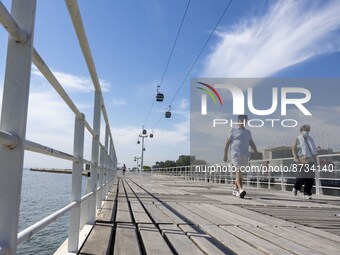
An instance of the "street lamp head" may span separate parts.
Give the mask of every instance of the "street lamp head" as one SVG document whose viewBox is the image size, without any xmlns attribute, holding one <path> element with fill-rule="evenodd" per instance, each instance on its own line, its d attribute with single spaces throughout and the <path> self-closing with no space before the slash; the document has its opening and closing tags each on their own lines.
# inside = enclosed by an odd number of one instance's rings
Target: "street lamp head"
<svg viewBox="0 0 340 255">
<path fill-rule="evenodd" d="M 147 130 L 143 129 L 142 134 L 145 134 L 143 135 L 147 134 Z"/>
</svg>

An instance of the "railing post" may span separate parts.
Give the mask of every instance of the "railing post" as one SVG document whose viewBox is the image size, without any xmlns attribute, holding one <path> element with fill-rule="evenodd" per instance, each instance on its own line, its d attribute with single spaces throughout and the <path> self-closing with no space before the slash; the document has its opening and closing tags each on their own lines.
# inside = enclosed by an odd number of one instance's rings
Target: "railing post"
<svg viewBox="0 0 340 255">
<path fill-rule="evenodd" d="M 77 252 L 78 250 L 79 235 L 80 223 L 80 205 L 82 185 L 83 158 L 84 146 L 84 127 L 85 129 L 84 122 L 85 117 L 83 114 L 81 118 L 75 117 L 74 143 L 74 147 L 73 152 L 74 156 L 79 158 L 79 162 L 73 162 L 72 175 L 72 187 L 71 202 L 75 200 L 78 204 L 71 209 L 70 216 L 69 224 L 68 241 L 68 252 Z"/>
<path fill-rule="evenodd" d="M 92 154 L 91 159 L 93 166 L 92 164 L 91 171 L 91 190 L 95 194 L 91 197 L 90 202 L 90 209 L 88 223 L 90 224 L 94 224 L 96 215 L 96 203 L 97 185 L 97 181 L 98 165 L 99 145 L 100 131 L 101 109 L 101 93 L 96 91 L 95 93 L 93 121 L 93 130 L 95 134 L 93 137 L 92 142 Z"/>
<path fill-rule="evenodd" d="M 284 173 L 285 172 L 281 171 L 281 190 L 284 191 L 285 191 L 284 180 Z"/>
<path fill-rule="evenodd" d="M 110 150 L 110 187 L 113 181 L 113 178 L 116 176 L 117 172 L 117 160 L 116 155 L 114 149 L 113 141 L 111 137 L 110 142 L 110 146 L 109 144 Z"/>
<path fill-rule="evenodd" d="M 317 167 L 316 166 L 315 177 L 315 183 L 316 195 L 320 195 L 320 173 Z M 317 163 L 319 167 L 320 165 L 320 157 L 317 157 Z"/>
<path fill-rule="evenodd" d="M 271 189 L 271 175 L 269 170 L 268 172 L 268 178 L 267 176 L 268 180 L 268 189 Z"/>
<path fill-rule="evenodd" d="M 102 206 L 102 199 L 104 191 L 103 190 L 103 180 L 104 162 L 104 147 L 101 147 L 100 150 L 100 166 L 98 170 L 99 170 L 99 180 L 98 185 L 100 189 L 99 190 L 97 196 L 97 208 L 101 208 Z"/>
<path fill-rule="evenodd" d="M 250 186 L 250 181 L 249 172 L 247 172 L 246 176 L 247 174 L 247 188 L 251 187 Z"/>
<path fill-rule="evenodd" d="M 36 2 L 35 0 L 12 0 L 12 16 L 20 28 L 28 33 L 28 40 L 24 43 L 17 42 L 9 35 L 8 44 L 4 86 L 3 91 L 2 112 L 1 117 L 0 130 L 15 133 L 18 138 L 18 143 L 14 148 L 10 148 L 4 145 L 0 145 L 0 203 L 1 207 L 0 212 L 0 250 L 6 254 L 16 254 L 19 215 L 22 177 L 23 172 L 24 142 L 26 133 L 27 113 L 30 82 L 32 49 Z"/>
<path fill-rule="evenodd" d="M 104 200 L 109 190 L 109 182 L 108 184 L 109 178 L 108 173 L 108 169 L 110 169 L 110 165 L 109 150 L 108 145 L 109 147 L 109 127 L 110 126 L 106 125 L 105 132 L 105 152 L 106 150 L 105 156 L 104 171 L 104 175 L 105 191 L 102 195 L 102 199 Z"/>
<path fill-rule="evenodd" d="M 117 174 L 117 158 L 115 150 L 113 143 L 113 142 L 111 139 L 112 145 L 111 143 L 112 151 L 112 166 L 113 174 L 112 178 L 114 178 Z"/>
</svg>

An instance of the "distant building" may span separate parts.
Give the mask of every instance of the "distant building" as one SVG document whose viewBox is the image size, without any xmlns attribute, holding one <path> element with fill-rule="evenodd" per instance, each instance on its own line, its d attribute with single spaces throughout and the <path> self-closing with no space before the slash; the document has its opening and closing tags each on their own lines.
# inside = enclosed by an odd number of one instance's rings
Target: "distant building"
<svg viewBox="0 0 340 255">
<path fill-rule="evenodd" d="M 255 156 L 255 153 L 252 151 L 251 150 L 250 156 L 250 160 L 262 160 L 263 158 L 263 153 L 262 152 L 258 152 Z"/>
<path fill-rule="evenodd" d="M 279 147 L 275 147 L 264 149 L 264 153 L 263 158 L 265 159 L 269 159 L 288 158 L 293 157 L 292 151 L 292 147 L 286 146 L 277 146 Z M 317 148 L 318 154 L 318 155 L 335 154 L 332 149 L 323 149 L 320 147 Z"/>
<path fill-rule="evenodd" d="M 293 157 L 292 151 L 292 147 L 284 146 L 277 146 L 279 147 L 274 147 L 265 149 L 263 150 L 264 152 L 263 158 L 266 159 L 273 159 L 284 158 L 288 158 Z"/>
<path fill-rule="evenodd" d="M 185 158 L 189 157 L 190 159 L 190 161 L 194 161 L 195 160 L 195 156 L 185 155 L 180 155 L 178 159 L 179 160 L 185 159 Z"/>
<path fill-rule="evenodd" d="M 317 147 L 318 155 L 333 154 L 335 154 L 331 148 L 326 149 L 322 149 L 319 145 L 318 149 Z"/>
</svg>

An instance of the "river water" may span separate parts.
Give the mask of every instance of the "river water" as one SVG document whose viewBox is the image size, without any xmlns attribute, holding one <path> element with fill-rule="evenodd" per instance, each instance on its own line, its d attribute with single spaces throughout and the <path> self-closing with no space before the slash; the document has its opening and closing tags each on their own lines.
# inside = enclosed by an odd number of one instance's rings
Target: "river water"
<svg viewBox="0 0 340 255">
<path fill-rule="evenodd" d="M 23 178 L 19 224 L 19 231 L 23 230 L 31 225 L 65 206 L 70 202 L 71 186 L 71 174 L 65 174 L 38 172 L 29 171 L 28 169 L 24 169 L 23 174 Z M 69 214 L 65 214 L 65 215 L 34 236 L 34 237 L 18 246 L 17 254 L 33 255 L 49 255 L 54 253 L 67 237 L 68 228 Z M 88 177 L 83 177 L 83 191 Z"/>
</svg>

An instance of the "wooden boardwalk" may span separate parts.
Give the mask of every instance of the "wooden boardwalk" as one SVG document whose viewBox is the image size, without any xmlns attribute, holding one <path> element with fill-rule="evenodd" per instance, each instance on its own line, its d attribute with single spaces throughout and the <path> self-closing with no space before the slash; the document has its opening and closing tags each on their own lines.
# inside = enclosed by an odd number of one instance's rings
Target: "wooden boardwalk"
<svg viewBox="0 0 340 255">
<path fill-rule="evenodd" d="M 231 196 L 232 186 L 225 184 L 218 184 L 178 180 L 148 176 L 129 175 L 118 179 L 106 201 L 98 217 L 95 225 L 78 254 L 124 254 L 129 255 L 148 254 L 186 254 L 190 255 L 201 254 L 221 255 L 227 254 L 322 254 L 333 255 L 340 254 L 340 217 L 336 216 L 340 209 L 340 202 L 339 197 L 314 196 L 313 200 L 304 200 L 301 195 L 294 198 L 290 192 L 274 191 L 258 189 L 247 189 L 248 195 L 243 199 Z"/>
</svg>

